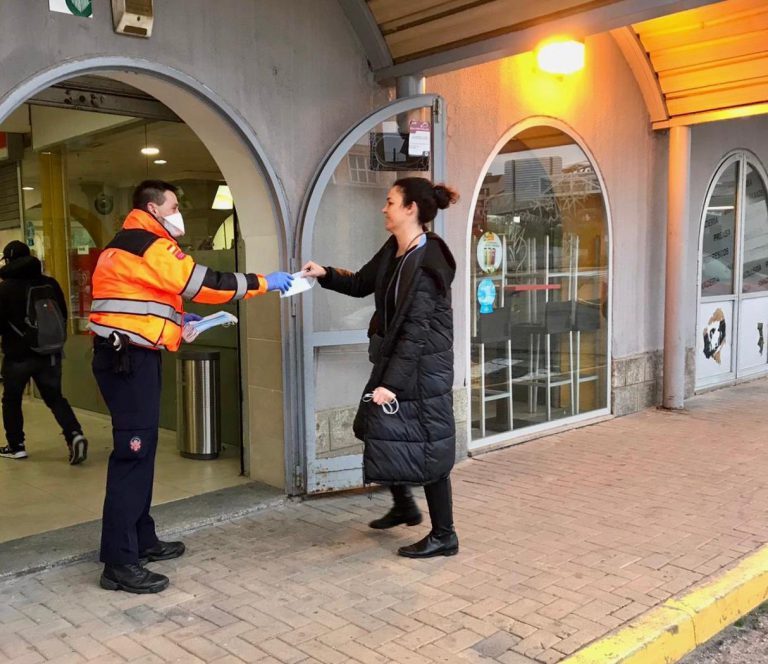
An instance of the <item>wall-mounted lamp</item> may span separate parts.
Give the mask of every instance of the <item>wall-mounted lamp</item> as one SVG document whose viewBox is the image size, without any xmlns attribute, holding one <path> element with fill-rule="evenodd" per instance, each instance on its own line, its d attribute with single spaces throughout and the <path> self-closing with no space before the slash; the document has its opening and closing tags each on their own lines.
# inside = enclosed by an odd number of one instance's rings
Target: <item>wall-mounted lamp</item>
<svg viewBox="0 0 768 664">
<path fill-rule="evenodd" d="M 584 44 L 580 41 L 559 39 L 550 41 L 539 46 L 536 52 L 537 63 L 540 69 L 549 73 L 562 75 L 575 73 L 584 67 Z"/>
</svg>

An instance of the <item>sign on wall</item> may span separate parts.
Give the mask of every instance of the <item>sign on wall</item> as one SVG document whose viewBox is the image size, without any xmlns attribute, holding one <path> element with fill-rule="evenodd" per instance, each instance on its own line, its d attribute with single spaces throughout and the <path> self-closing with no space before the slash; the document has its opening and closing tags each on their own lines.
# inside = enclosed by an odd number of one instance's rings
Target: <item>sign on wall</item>
<svg viewBox="0 0 768 664">
<path fill-rule="evenodd" d="M 92 18 L 92 0 L 49 0 L 49 7 L 50 11 L 60 12 L 80 17 Z"/>
</svg>

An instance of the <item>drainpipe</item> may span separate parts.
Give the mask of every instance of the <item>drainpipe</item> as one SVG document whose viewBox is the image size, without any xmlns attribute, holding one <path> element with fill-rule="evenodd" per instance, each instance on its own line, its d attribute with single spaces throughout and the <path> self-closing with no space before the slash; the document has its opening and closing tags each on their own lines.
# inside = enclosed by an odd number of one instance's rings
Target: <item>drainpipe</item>
<svg viewBox="0 0 768 664">
<path fill-rule="evenodd" d="M 426 78 L 422 75 L 410 75 L 396 78 L 396 96 L 398 99 L 417 95 L 424 94 L 426 89 Z"/>
<path fill-rule="evenodd" d="M 663 353 L 663 407 L 671 409 L 680 409 L 684 408 L 685 382 L 684 297 L 686 244 L 686 234 L 689 218 L 690 162 L 690 126 L 676 126 L 670 128 L 669 139 L 666 266 L 664 348 Z"/>
</svg>

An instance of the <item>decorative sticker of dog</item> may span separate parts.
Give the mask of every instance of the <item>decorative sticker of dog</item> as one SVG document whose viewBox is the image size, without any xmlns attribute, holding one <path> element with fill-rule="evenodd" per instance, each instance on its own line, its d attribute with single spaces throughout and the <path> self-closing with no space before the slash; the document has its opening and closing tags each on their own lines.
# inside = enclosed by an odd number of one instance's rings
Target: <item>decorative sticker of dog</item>
<svg viewBox="0 0 768 664">
<path fill-rule="evenodd" d="M 719 365 L 721 362 L 721 350 L 726 340 L 726 321 L 722 309 L 717 308 L 711 317 L 703 332 L 704 346 L 703 352 L 706 359 L 713 358 Z"/>
</svg>

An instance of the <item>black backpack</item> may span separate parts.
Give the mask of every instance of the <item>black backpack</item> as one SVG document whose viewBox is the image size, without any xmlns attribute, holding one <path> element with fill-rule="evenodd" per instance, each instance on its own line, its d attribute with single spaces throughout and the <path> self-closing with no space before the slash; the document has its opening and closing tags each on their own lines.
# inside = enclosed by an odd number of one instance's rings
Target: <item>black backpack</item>
<svg viewBox="0 0 768 664">
<path fill-rule="evenodd" d="M 20 330 L 14 325 L 10 324 L 14 331 L 24 339 L 27 345 L 33 352 L 43 355 L 49 355 L 62 352 L 67 336 L 65 319 L 57 302 L 54 288 L 49 284 L 29 286 L 27 293 L 26 315 L 24 320 L 25 324 L 24 329 Z"/>
</svg>

